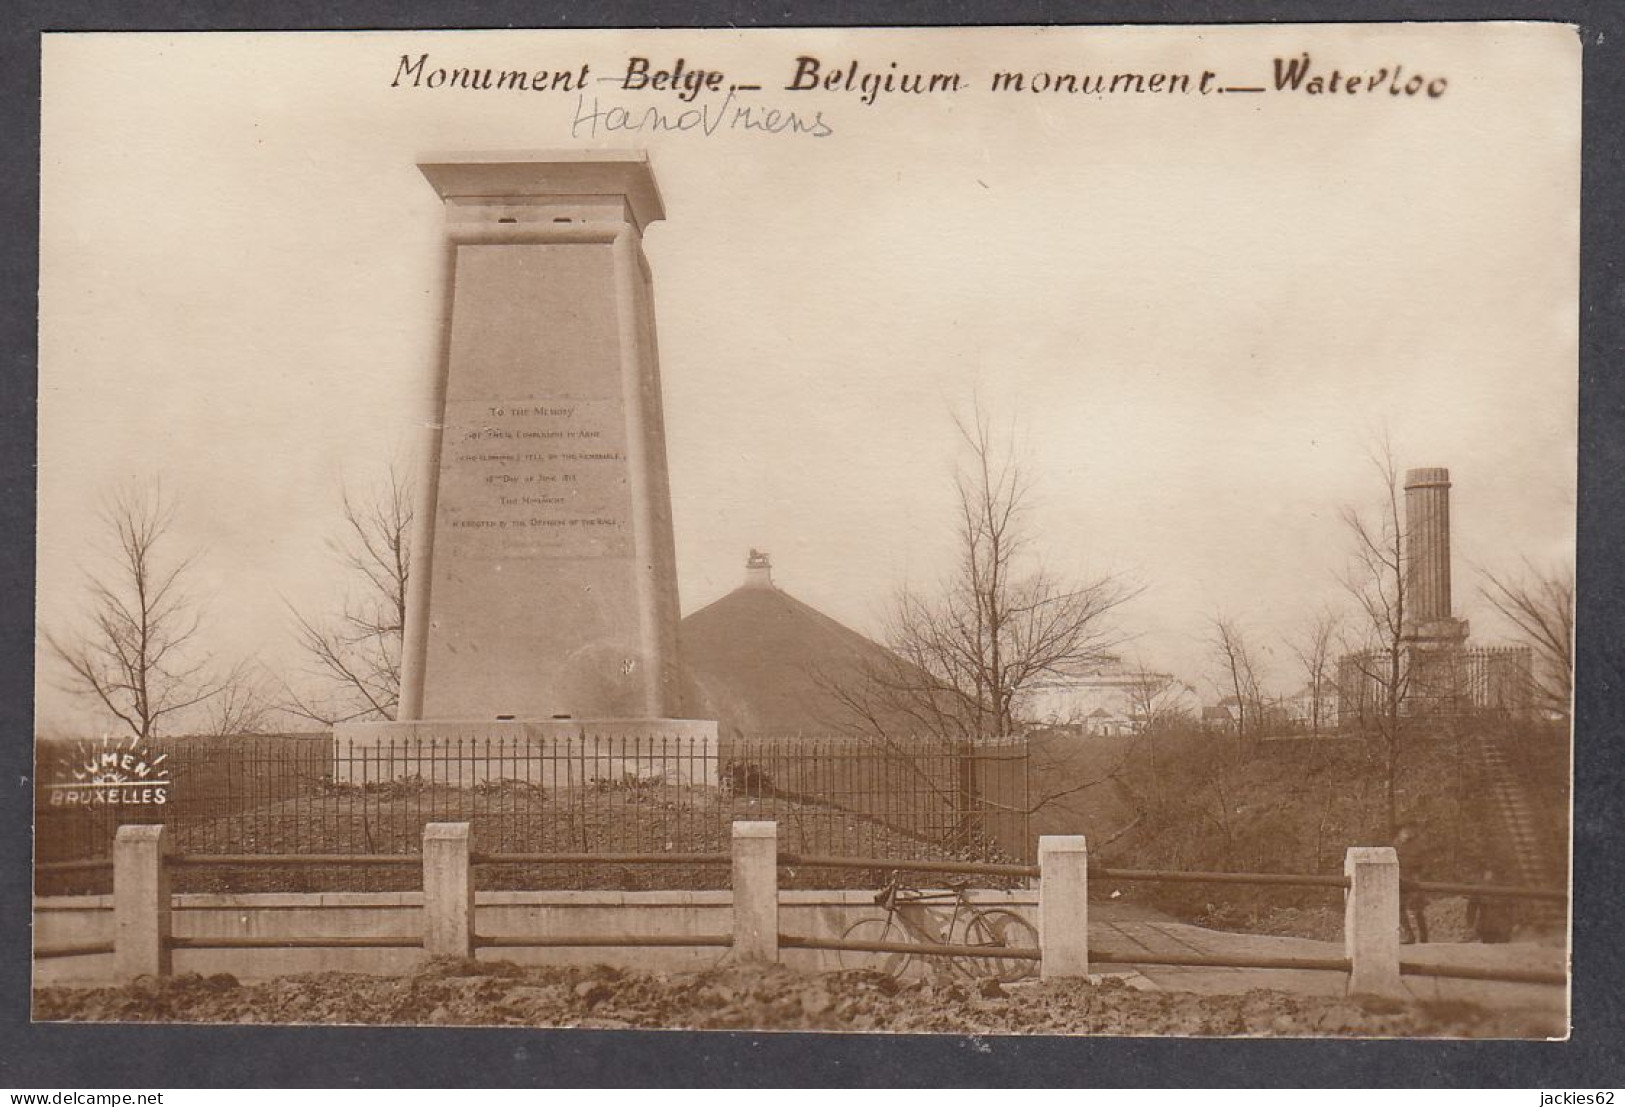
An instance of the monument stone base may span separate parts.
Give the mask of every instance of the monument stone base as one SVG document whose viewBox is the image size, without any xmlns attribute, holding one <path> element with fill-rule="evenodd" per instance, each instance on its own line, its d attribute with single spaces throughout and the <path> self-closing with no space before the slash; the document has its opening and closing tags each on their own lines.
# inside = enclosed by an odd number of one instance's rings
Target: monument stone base
<svg viewBox="0 0 1625 1107">
<path fill-rule="evenodd" d="M 364 784 L 417 778 L 425 783 L 462 787 L 507 781 L 550 789 L 613 784 L 634 780 L 713 786 L 717 785 L 718 729 L 716 721 L 648 718 L 607 718 L 603 719 L 456 719 L 339 724 L 335 729 L 334 780 L 340 784 Z"/>
</svg>

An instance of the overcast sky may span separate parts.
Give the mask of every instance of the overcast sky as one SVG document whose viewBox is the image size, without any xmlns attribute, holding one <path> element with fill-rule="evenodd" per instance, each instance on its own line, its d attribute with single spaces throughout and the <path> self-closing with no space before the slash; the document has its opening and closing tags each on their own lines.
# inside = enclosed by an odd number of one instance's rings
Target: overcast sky
<svg viewBox="0 0 1625 1107">
<path fill-rule="evenodd" d="M 1320 602 L 1336 602 L 1348 544 L 1338 509 L 1377 494 L 1367 453 L 1386 428 L 1401 466 L 1452 470 L 1457 610 L 1487 639 L 1503 633 L 1478 596 L 1471 567 L 1571 561 L 1574 537 L 1579 116 L 1577 40 L 1558 26 L 1351 28 L 47 36 L 44 57 L 41 265 L 39 611 L 45 625 L 65 625 L 82 598 L 101 493 L 130 476 L 160 475 L 180 505 L 174 548 L 203 547 L 197 578 L 218 650 L 283 664 L 291 654 L 285 600 L 313 610 L 333 604 L 342 582 L 324 540 L 338 528 L 341 482 L 364 483 L 418 450 L 439 322 L 440 202 L 413 164 L 430 150 L 647 149 L 669 216 L 645 235 L 655 287 L 682 609 L 691 612 L 740 584 L 749 547 L 770 550 L 780 586 L 845 623 L 870 633 L 896 585 L 938 579 L 951 557 L 952 418 L 975 394 L 1018 434 L 1036 484 L 1031 520 L 1046 564 L 1063 573 L 1123 572 L 1146 588 L 1121 618 L 1144 659 L 1200 683 L 1208 673 L 1204 620 L 1223 610 L 1272 646 Z M 724 70 L 727 81 L 763 85 L 734 102 L 822 115 L 828 136 L 737 130 L 571 135 L 578 94 L 391 87 L 403 54 L 429 65 L 623 72 L 629 55 Z M 1317 71 L 1391 69 L 1448 79 L 1443 96 L 1259 94 L 1117 96 L 990 93 L 993 71 L 1218 73 L 1226 85 L 1272 87 L 1272 60 L 1309 52 Z M 961 91 L 923 95 L 784 91 L 802 54 L 840 68 L 961 73 Z M 688 104 L 595 80 L 586 101 L 677 114 Z M 41 722 L 87 724 L 43 668 Z"/>
</svg>

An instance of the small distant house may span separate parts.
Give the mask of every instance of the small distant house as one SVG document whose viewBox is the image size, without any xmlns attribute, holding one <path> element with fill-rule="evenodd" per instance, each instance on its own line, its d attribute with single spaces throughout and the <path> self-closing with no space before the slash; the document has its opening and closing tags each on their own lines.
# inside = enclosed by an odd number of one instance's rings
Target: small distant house
<svg viewBox="0 0 1625 1107">
<path fill-rule="evenodd" d="M 1320 731 L 1336 729 L 1338 710 L 1338 696 L 1335 684 L 1329 680 L 1320 685 L 1318 695 L 1314 686 L 1307 684 L 1285 700 L 1282 705 L 1288 725 L 1297 730 L 1310 731 L 1316 729 L 1317 721 Z"/>
<path fill-rule="evenodd" d="M 1238 728 L 1240 720 L 1239 704 L 1232 698 L 1230 701 L 1214 705 L 1203 706 L 1201 714 L 1201 725 L 1204 730 L 1219 733 L 1234 733 Z"/>
<path fill-rule="evenodd" d="M 1097 708 L 1084 717 L 1082 724 L 1085 735 L 1097 737 L 1109 737 L 1133 734 L 1137 728 L 1133 719 L 1128 716 L 1102 708 Z"/>
</svg>

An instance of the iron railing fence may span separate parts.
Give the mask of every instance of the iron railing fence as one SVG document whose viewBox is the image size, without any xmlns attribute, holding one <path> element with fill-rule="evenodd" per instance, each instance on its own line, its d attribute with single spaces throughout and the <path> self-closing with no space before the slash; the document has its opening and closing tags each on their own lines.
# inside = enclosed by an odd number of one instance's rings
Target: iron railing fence
<svg viewBox="0 0 1625 1107">
<path fill-rule="evenodd" d="M 83 759 L 79 748 L 41 744 L 36 799 L 36 889 L 43 894 L 108 891 L 108 868 L 57 864 L 107 858 L 119 824 L 156 821 L 171 826 L 176 853 L 228 858 L 255 855 L 416 855 L 426 822 L 470 822 L 480 855 L 569 856 L 567 863 L 533 861 L 481 866 L 481 885 L 494 888 L 724 888 L 727 872 L 701 866 L 638 863 L 622 856 L 724 852 L 734 819 L 776 820 L 782 851 L 811 857 L 841 855 L 927 860 L 1031 861 L 1025 740 L 883 742 L 851 737 L 708 739 L 687 735 L 594 734 L 590 725 L 572 737 L 493 737 L 472 732 L 417 740 L 337 741 L 330 735 L 156 740 L 142 748 L 149 761 L 161 757 L 169 781 L 161 804 L 121 790 L 136 802 L 83 802 L 90 789 L 63 803 L 60 767 Z M 177 891 L 407 890 L 417 877 L 397 865 L 266 865 L 177 866 Z M 871 874 L 807 867 L 785 874 L 788 886 L 824 887 L 863 883 Z M 621 855 L 598 863 L 583 855 Z"/>
</svg>

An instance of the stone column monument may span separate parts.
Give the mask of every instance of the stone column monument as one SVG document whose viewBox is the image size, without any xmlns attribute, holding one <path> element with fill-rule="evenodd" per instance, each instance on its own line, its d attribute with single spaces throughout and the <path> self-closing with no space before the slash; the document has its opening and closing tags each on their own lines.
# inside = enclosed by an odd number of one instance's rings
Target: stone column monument
<svg viewBox="0 0 1625 1107">
<path fill-rule="evenodd" d="M 1468 635 L 1468 624 L 1452 616 L 1449 490 L 1451 486 L 1448 468 L 1419 468 L 1406 471 L 1404 484 L 1406 513 L 1406 618 L 1412 639 L 1428 645 L 1459 645 Z"/>
<path fill-rule="evenodd" d="M 1405 475 L 1405 574 L 1406 592 L 1405 633 L 1410 665 L 1409 692 L 1404 710 L 1413 715 L 1443 715 L 1458 711 L 1470 697 L 1465 666 L 1465 646 L 1470 630 L 1468 622 L 1454 617 L 1452 604 L 1449 488 L 1451 484 L 1448 468 L 1410 468 Z"/>
<path fill-rule="evenodd" d="M 675 561 L 650 276 L 641 241 L 646 226 L 665 217 L 662 201 L 645 154 L 590 151 L 511 155 L 469 154 L 425 158 L 418 166 L 444 202 L 446 250 L 444 328 L 416 515 L 397 723 L 342 726 L 337 736 L 342 751 L 427 739 L 494 737 L 552 748 L 598 742 L 593 757 L 624 740 L 676 736 L 715 743 L 715 722 L 672 719 L 679 702 Z"/>
</svg>

